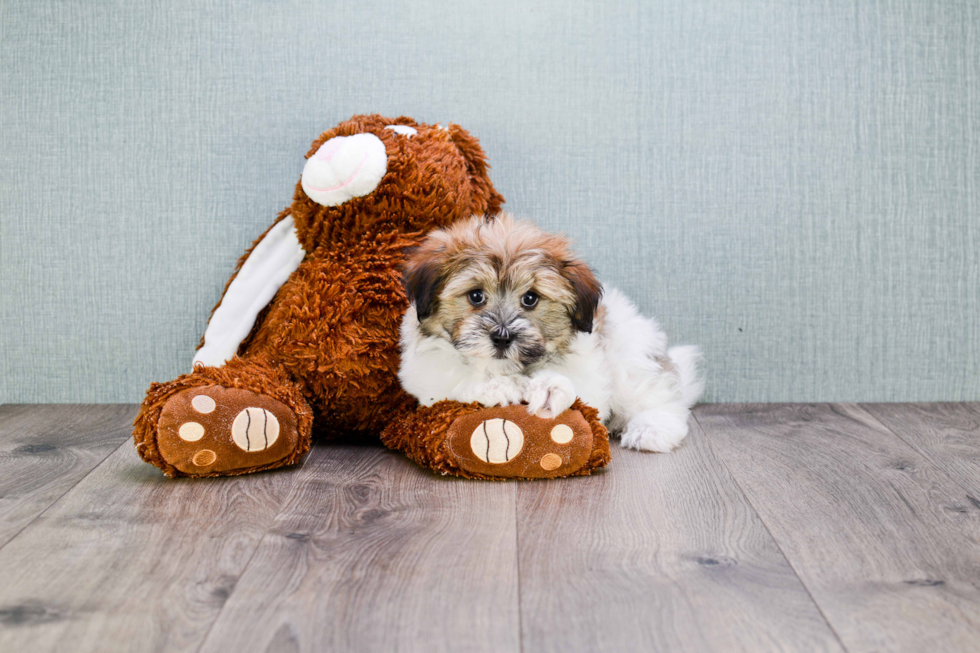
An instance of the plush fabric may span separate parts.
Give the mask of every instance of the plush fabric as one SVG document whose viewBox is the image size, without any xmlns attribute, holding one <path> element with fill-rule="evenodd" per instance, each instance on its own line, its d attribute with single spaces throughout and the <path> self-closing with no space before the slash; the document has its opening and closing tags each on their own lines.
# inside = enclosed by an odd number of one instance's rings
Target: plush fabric
<svg viewBox="0 0 980 653">
<path fill-rule="evenodd" d="M 209 354 L 190 372 L 168 383 L 151 385 L 135 423 L 134 436 L 141 457 L 171 476 L 210 476 L 250 472 L 296 462 L 309 448 L 314 429 L 325 432 L 358 431 L 377 434 L 392 424 L 401 448 L 410 430 L 419 428 L 417 402 L 398 384 L 398 331 L 407 302 L 400 271 L 407 249 L 418 244 L 427 231 L 478 214 L 498 212 L 503 199 L 490 182 L 485 155 L 476 140 L 456 124 L 445 129 L 421 124 L 403 116 L 394 120 L 374 115 L 356 116 L 319 136 L 307 154 L 308 162 L 290 205 L 241 260 L 212 316 L 201 350 Z M 579 413 L 552 420 L 533 418 L 525 413 L 520 421 L 532 439 L 522 458 L 497 473 L 517 477 L 562 476 L 584 472 L 605 433 L 600 424 L 594 435 Z M 493 476 L 493 470 L 446 462 L 446 454 L 433 452 L 436 470 L 483 478 Z M 353 188 L 358 192 L 339 202 L 333 185 L 306 192 L 311 161 L 332 170 L 318 172 L 317 182 Z M 434 425 L 453 425 L 447 417 L 475 411 L 447 401 L 438 411 L 427 411 Z M 578 425 L 571 443 L 549 443 L 546 435 L 557 426 Z M 440 449 L 454 434 L 446 432 L 438 443 L 432 426 L 418 440 Z M 283 284 L 279 278 L 302 252 L 305 257 Z M 425 465 L 426 457 L 414 447 L 410 454 Z M 238 343 L 235 354 L 226 361 L 230 343 Z M 246 337 L 237 335 L 244 324 L 252 326 Z M 267 306 L 258 303 L 278 287 Z"/>
<path fill-rule="evenodd" d="M 609 434 L 598 418 L 598 411 L 577 400 L 569 411 L 553 419 L 544 419 L 528 415 L 524 406 L 517 405 L 500 408 L 484 409 L 480 405 L 446 401 L 422 408 L 386 427 L 381 439 L 387 446 L 403 452 L 421 465 L 442 473 L 488 480 L 528 479 L 586 475 L 610 462 Z M 486 464 L 466 451 L 473 429 L 482 427 L 486 420 L 510 420 L 522 428 L 524 437 L 523 450 L 508 463 Z M 557 435 L 569 423 L 575 435 L 567 441 Z M 552 467 L 547 464 L 550 458 L 558 464 Z M 453 438 L 458 427 L 460 437 Z"/>
<path fill-rule="evenodd" d="M 309 157 L 302 173 L 301 184 L 307 196 L 321 206 L 336 206 L 356 197 L 361 197 L 374 191 L 387 169 L 387 157 L 384 143 L 374 134 L 361 133 L 350 136 L 335 136 L 321 145 L 313 156 Z"/>
<path fill-rule="evenodd" d="M 399 134 L 411 137 L 417 134 L 417 130 L 412 127 L 405 125 L 392 125 L 385 128 Z"/>
<path fill-rule="evenodd" d="M 305 257 L 306 253 L 300 245 L 292 219 L 287 217 L 277 223 L 261 238 L 240 267 L 233 281 L 226 288 L 220 307 L 212 315 L 203 337 L 204 343 L 193 359 L 193 364 L 220 365 L 235 355 L 242 341 L 251 331 L 257 316 L 267 306 L 281 286 L 296 269 Z"/>
<path fill-rule="evenodd" d="M 236 357 L 220 367 L 197 367 L 195 371 L 168 382 L 151 384 L 134 423 L 134 438 L 137 451 L 142 459 L 158 467 L 169 476 L 217 476 L 241 474 L 267 469 L 297 462 L 309 450 L 312 439 L 313 413 L 304 396 L 282 368 L 258 357 L 247 359 Z M 296 438 L 293 447 L 276 460 L 261 460 L 253 464 L 242 458 L 242 464 L 230 469 L 216 469 L 208 465 L 195 470 L 185 465 L 203 450 L 213 451 L 219 448 L 211 438 L 197 442 L 194 449 L 168 458 L 160 451 L 158 426 L 169 402 L 182 392 L 194 388 L 204 389 L 219 387 L 230 389 L 242 389 L 272 399 L 289 408 L 295 419 Z M 231 429 L 228 425 L 225 446 L 231 439 Z M 187 421 L 202 419 L 196 416 Z"/>
</svg>

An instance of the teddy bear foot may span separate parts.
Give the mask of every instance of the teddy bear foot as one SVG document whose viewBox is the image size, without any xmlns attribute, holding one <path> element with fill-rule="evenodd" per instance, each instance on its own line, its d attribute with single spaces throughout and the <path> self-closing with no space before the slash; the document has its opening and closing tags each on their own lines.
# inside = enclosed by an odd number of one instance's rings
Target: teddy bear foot
<svg viewBox="0 0 980 653">
<path fill-rule="evenodd" d="M 483 410 L 463 416 L 454 421 L 446 434 L 449 456 L 461 470 L 482 477 L 519 478 L 549 478 L 573 475 L 588 465 L 593 449 L 593 431 L 589 423 L 578 410 L 568 410 L 553 418 L 544 418 L 530 415 L 522 404 Z"/>
<path fill-rule="evenodd" d="M 240 474 L 287 464 L 300 455 L 301 441 L 294 412 L 284 404 L 267 396 L 240 389 L 229 389 L 219 385 L 191 387 L 175 394 L 164 404 L 157 427 L 157 446 L 162 459 L 184 476 L 211 476 Z"/>
<path fill-rule="evenodd" d="M 422 408 L 391 423 L 381 435 L 385 445 L 405 453 L 419 464 L 440 473 L 491 480 L 552 478 L 590 474 L 610 461 L 608 433 L 600 421 L 596 410 L 576 400 L 572 407 L 555 417 L 530 416 L 525 405 L 486 408 L 480 405 L 446 401 Z"/>
</svg>

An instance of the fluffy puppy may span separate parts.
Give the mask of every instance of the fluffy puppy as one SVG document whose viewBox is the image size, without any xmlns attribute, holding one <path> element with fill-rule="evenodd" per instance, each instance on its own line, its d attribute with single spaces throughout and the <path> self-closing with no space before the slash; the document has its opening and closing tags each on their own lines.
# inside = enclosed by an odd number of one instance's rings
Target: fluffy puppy
<svg viewBox="0 0 980 653">
<path fill-rule="evenodd" d="M 487 406 L 526 403 L 529 413 L 551 418 L 570 407 L 576 396 L 596 409 L 612 433 L 620 435 L 624 447 L 664 452 L 674 449 L 688 433 L 689 408 L 698 400 L 704 387 L 697 370 L 701 352 L 694 346 L 667 348 L 665 335 L 654 320 L 643 317 L 626 297 L 612 288 L 604 292 L 591 270 L 569 250 L 569 240 L 503 214 L 494 218 L 475 217 L 444 230 L 433 231 L 409 257 L 404 274 L 410 305 L 401 325 L 401 364 L 399 377 L 404 388 L 426 406 L 445 399 L 480 403 Z"/>
</svg>

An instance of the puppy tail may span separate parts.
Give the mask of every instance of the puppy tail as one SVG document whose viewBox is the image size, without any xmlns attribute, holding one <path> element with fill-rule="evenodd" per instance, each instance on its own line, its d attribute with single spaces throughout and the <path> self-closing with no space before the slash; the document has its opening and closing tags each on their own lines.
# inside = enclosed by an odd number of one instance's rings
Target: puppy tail
<svg viewBox="0 0 980 653">
<path fill-rule="evenodd" d="M 688 345 L 675 347 L 668 349 L 668 356 L 677 368 L 683 403 L 689 408 L 696 404 L 704 392 L 705 382 L 699 370 L 699 365 L 704 358 L 698 346 Z"/>
</svg>

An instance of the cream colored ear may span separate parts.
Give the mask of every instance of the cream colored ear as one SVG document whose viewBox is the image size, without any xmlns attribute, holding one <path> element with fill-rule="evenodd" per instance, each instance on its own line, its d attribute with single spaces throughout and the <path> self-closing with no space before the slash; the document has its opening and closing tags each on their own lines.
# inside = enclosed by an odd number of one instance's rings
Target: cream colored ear
<svg viewBox="0 0 980 653">
<path fill-rule="evenodd" d="M 334 137 L 322 144 L 314 155 L 307 159 L 301 178 L 301 186 L 311 200 L 323 206 L 337 206 L 353 198 L 367 195 L 374 191 L 387 171 L 387 157 L 385 145 L 376 135 L 368 133 L 361 133 L 346 137 Z"/>
<path fill-rule="evenodd" d="M 201 363 L 208 366 L 219 366 L 234 356 L 242 342 L 249 335 L 259 313 L 267 306 L 279 289 L 299 266 L 307 254 L 299 242 L 292 216 L 287 216 L 273 227 L 255 247 L 228 288 L 219 306 L 211 318 L 204 335 L 204 346 L 198 351 L 193 360 L 194 365 Z"/>
</svg>

